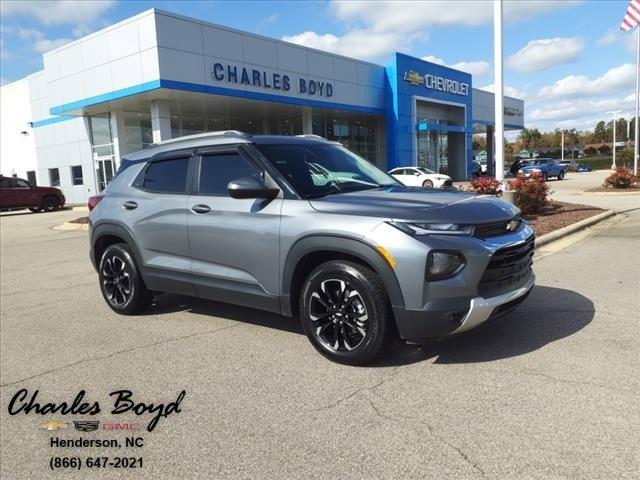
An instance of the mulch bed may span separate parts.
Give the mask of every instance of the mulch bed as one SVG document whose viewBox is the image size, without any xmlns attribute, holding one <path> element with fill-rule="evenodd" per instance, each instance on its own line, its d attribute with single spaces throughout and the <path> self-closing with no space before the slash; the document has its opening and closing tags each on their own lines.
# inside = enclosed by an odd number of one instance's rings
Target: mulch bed
<svg viewBox="0 0 640 480">
<path fill-rule="evenodd" d="M 544 207 L 541 211 L 535 214 L 522 216 L 533 228 L 538 238 L 546 234 L 603 212 L 604 210 L 596 207 L 584 205 L 561 202 L 551 202 L 548 206 Z"/>
<path fill-rule="evenodd" d="M 70 220 L 69 223 L 80 224 L 88 224 L 89 218 L 87 217 L 82 217 L 72 220 Z"/>
</svg>

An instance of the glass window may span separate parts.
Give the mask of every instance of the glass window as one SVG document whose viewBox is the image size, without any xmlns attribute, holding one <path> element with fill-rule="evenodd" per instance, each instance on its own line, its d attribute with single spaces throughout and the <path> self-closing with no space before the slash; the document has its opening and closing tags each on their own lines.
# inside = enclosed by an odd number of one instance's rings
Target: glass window
<svg viewBox="0 0 640 480">
<path fill-rule="evenodd" d="M 48 170 L 49 174 L 50 186 L 60 186 L 60 182 L 59 169 L 57 168 L 52 168 Z"/>
<path fill-rule="evenodd" d="M 181 119 L 181 136 L 185 136 L 190 135 L 203 133 L 205 130 L 205 123 L 204 116 L 200 115 L 183 115 Z"/>
<path fill-rule="evenodd" d="M 30 187 L 29 183 L 25 180 L 17 178 L 15 180 L 15 187 L 18 188 L 30 188 Z"/>
<path fill-rule="evenodd" d="M 109 118 L 109 114 L 102 114 L 89 117 L 90 128 L 92 144 L 93 146 L 111 144 L 112 142 Z"/>
<path fill-rule="evenodd" d="M 83 175 L 82 166 L 71 166 L 71 171 L 72 185 L 83 185 Z"/>
<path fill-rule="evenodd" d="M 11 188 L 11 183 L 9 178 L 4 177 L 0 179 L 0 188 Z"/>
<path fill-rule="evenodd" d="M 36 172 L 34 171 L 27 171 L 27 178 L 29 182 L 32 186 L 36 186 L 37 185 L 36 176 Z"/>
<path fill-rule="evenodd" d="M 218 195 L 227 195 L 227 186 L 230 181 L 249 176 L 260 177 L 260 172 L 256 167 L 243 158 L 237 152 L 203 156 L 201 165 L 200 176 L 200 185 L 199 192 L 203 194 Z"/>
<path fill-rule="evenodd" d="M 143 149 L 153 142 L 153 137 L 150 114 L 148 113 L 125 112 L 124 116 L 126 145 L 126 153 L 132 153 Z"/>
<path fill-rule="evenodd" d="M 345 148 L 329 144 L 312 144 L 304 145 L 282 144 L 263 144 L 256 147 L 272 162 L 281 173 L 296 189 L 300 194 L 308 198 L 359 190 L 372 189 L 399 185 L 396 180 L 373 165 Z"/>
<path fill-rule="evenodd" d="M 151 163 L 145 173 L 143 184 L 143 188 L 155 192 L 178 193 L 186 193 L 186 183 L 189 158 L 185 157 L 184 158 L 170 159 Z"/>
</svg>

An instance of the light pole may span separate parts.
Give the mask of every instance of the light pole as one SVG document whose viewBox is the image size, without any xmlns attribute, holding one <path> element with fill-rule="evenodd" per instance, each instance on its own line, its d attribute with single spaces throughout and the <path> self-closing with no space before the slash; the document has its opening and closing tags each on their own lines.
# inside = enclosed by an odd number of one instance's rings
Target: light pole
<svg viewBox="0 0 640 480">
<path fill-rule="evenodd" d="M 610 111 L 606 113 L 614 115 L 613 116 L 613 142 L 612 155 L 613 153 L 612 160 L 612 170 L 615 170 L 617 168 L 616 165 L 616 114 L 621 113 L 621 110 L 618 110 L 614 111 Z"/>
<path fill-rule="evenodd" d="M 502 6 L 502 0 L 493 0 L 493 19 L 494 23 L 493 27 L 494 47 L 494 83 L 495 135 L 495 179 L 501 182 L 504 180 L 504 125 L 503 86 L 503 70 L 502 17 L 503 13 Z"/>
<path fill-rule="evenodd" d="M 562 130 L 561 133 L 561 160 L 564 161 L 564 130 Z"/>
</svg>

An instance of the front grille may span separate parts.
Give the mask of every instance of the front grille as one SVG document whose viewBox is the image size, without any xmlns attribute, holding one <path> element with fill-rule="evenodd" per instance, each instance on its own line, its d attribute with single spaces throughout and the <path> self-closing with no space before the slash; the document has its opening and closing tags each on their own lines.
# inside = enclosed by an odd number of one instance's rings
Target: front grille
<svg viewBox="0 0 640 480">
<path fill-rule="evenodd" d="M 519 216 L 517 216 L 509 220 L 506 220 L 494 222 L 479 224 L 474 227 L 474 234 L 476 237 L 484 239 L 484 238 L 497 236 L 506 234 L 511 233 L 516 230 L 520 226 L 521 220 Z M 512 230 L 508 230 L 509 223 L 514 219 L 517 223 L 516 229 Z"/>
<path fill-rule="evenodd" d="M 520 286 L 525 283 L 530 274 L 533 261 L 534 247 L 534 243 L 535 237 L 532 235 L 525 243 L 500 249 L 494 253 L 479 283 L 478 288 L 479 293 L 485 298 L 502 294 L 512 290 Z"/>
</svg>

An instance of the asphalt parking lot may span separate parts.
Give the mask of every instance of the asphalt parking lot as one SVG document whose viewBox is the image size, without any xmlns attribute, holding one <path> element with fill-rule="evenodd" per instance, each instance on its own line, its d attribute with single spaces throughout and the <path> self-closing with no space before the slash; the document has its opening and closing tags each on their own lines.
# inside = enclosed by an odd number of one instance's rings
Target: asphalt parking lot
<svg viewBox="0 0 640 480">
<path fill-rule="evenodd" d="M 597 225 L 579 241 L 559 251 L 548 250 L 536 263 L 537 288 L 515 313 L 459 337 L 424 347 L 398 345 L 376 365 L 362 369 L 329 363 L 315 352 L 295 321 L 262 312 L 177 296 L 161 296 L 147 315 L 127 319 L 111 312 L 100 296 L 96 276 L 87 258 L 87 232 L 52 231 L 51 227 L 78 216 L 78 212 L 64 211 L 50 214 L 13 213 L 1 215 L 0 309 L 1 478 L 6 479 L 62 478 L 213 479 L 251 478 L 262 479 L 518 478 L 635 479 L 640 468 L 639 356 L 640 214 L 632 211 Z M 80 433 L 71 429 L 51 433 L 38 428 L 43 418 L 37 415 L 7 415 L 8 401 L 19 388 L 39 389 L 42 401 L 71 402 L 80 389 L 105 408 L 95 418 L 104 421 L 141 421 L 134 415 L 110 416 L 110 391 L 131 389 L 136 400 L 158 403 L 174 400 L 181 390 L 187 391 L 179 412 L 161 420 L 154 432 L 141 431 L 146 444 L 131 454 L 144 457 L 144 468 L 135 470 L 49 471 L 52 455 L 114 456 L 113 449 L 50 449 L 49 437 L 77 438 Z M 107 437 L 109 432 L 84 433 L 85 438 Z M 49 415 L 45 418 L 68 421 L 79 417 Z M 124 431 L 110 436 L 123 438 Z"/>
</svg>

